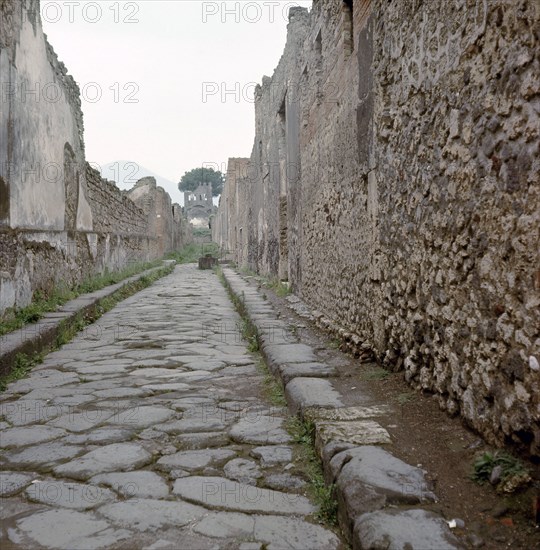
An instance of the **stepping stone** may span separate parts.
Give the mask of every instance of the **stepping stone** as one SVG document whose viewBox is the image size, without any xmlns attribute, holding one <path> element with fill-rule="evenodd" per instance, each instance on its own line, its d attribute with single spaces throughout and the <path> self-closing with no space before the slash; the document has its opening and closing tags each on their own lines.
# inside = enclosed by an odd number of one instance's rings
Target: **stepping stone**
<svg viewBox="0 0 540 550">
<path fill-rule="evenodd" d="M 235 451 L 224 449 L 207 449 L 205 450 L 183 451 L 160 458 L 157 462 L 157 467 L 165 471 L 179 468 L 189 471 L 198 470 L 225 461 L 237 455 Z"/>
<path fill-rule="evenodd" d="M 261 460 L 262 467 L 270 467 L 282 463 L 290 463 L 292 460 L 292 448 L 284 446 L 262 446 L 253 449 L 250 451 L 250 455 Z"/>
<path fill-rule="evenodd" d="M 105 485 L 110 487 L 123 496 L 127 498 L 139 497 L 146 498 L 166 498 L 169 494 L 169 487 L 162 477 L 155 473 L 150 471 L 133 471 L 131 472 L 118 472 L 98 475 L 91 478 L 90 483 Z"/>
<path fill-rule="evenodd" d="M 309 407 L 334 408 L 339 408 L 345 406 L 341 400 L 341 395 L 336 391 L 328 380 L 317 378 L 295 378 L 286 385 L 285 394 L 288 404 L 294 413 L 301 411 Z"/>
<path fill-rule="evenodd" d="M 241 458 L 237 458 L 228 462 L 224 467 L 224 472 L 227 478 L 246 484 L 256 485 L 258 478 L 263 477 L 257 464 L 253 461 Z"/>
<path fill-rule="evenodd" d="M 229 431 L 229 434 L 232 439 L 240 443 L 261 444 L 274 444 L 287 443 L 292 441 L 292 437 L 283 429 L 284 418 L 273 416 L 262 416 L 243 418 L 233 425 Z"/>
<path fill-rule="evenodd" d="M 33 483 L 27 488 L 25 492 L 30 501 L 37 502 L 57 507 L 68 508 L 79 510 L 87 510 L 115 500 L 115 496 L 113 492 L 105 488 L 77 483 L 64 482 L 56 480 L 38 481 Z"/>
<path fill-rule="evenodd" d="M 85 480 L 97 474 L 118 471 L 127 471 L 134 470 L 143 466 L 151 461 L 152 455 L 139 445 L 134 443 L 118 443 L 105 446 L 92 451 L 79 458 L 54 468 L 55 475 L 63 476 L 75 479 Z"/>
<path fill-rule="evenodd" d="M 212 477 L 192 476 L 187 478 L 177 479 L 174 484 L 173 493 L 186 500 L 191 501 L 211 509 L 219 509 L 248 512 L 256 512 L 268 514 L 274 513 L 284 515 L 313 514 L 315 509 L 308 499 L 300 495 L 281 492 L 256 487 L 249 485 L 238 483 L 222 477 Z"/>
<path fill-rule="evenodd" d="M 32 426 L 12 428 L 4 431 L 0 434 L 0 447 L 4 448 L 13 447 L 20 447 L 28 445 L 33 445 L 56 439 L 62 436 L 66 435 L 66 431 L 62 429 L 49 426 L 43 426 Z"/>
<path fill-rule="evenodd" d="M 175 502 L 149 499 L 138 499 L 106 505 L 100 508 L 100 513 L 118 525 L 143 532 L 160 530 L 172 526 L 179 527 L 187 525 L 201 518 L 208 513 L 204 508 L 185 502 Z"/>
<path fill-rule="evenodd" d="M 45 548 L 63 550 L 91 550 L 110 547 L 123 540 L 130 539 L 133 535 L 130 531 L 114 529 L 109 523 L 90 512 L 82 512 L 66 509 L 56 509 L 33 514 L 17 520 L 15 528 L 8 531 L 9 538 L 13 543 L 25 548 L 32 548 L 44 546 Z"/>
<path fill-rule="evenodd" d="M 444 519 L 431 512 L 419 509 L 411 510 L 393 510 L 373 512 L 361 515 L 355 522 L 354 533 L 355 548 L 362 549 L 386 548 L 390 550 L 399 550 L 406 548 L 413 550 L 421 550 L 429 548 L 440 550 L 451 550 L 462 549 L 463 547 L 452 533 Z"/>
<path fill-rule="evenodd" d="M 3 471 L 5 472 L 0 472 L 0 499 L 14 495 L 31 483 L 33 479 L 33 475 L 14 472 Z"/>
</svg>

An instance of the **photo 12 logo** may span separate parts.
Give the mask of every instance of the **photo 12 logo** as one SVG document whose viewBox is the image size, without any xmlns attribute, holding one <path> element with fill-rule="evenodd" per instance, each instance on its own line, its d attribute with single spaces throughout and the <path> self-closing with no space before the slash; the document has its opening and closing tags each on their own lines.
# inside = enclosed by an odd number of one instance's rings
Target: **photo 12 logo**
<svg viewBox="0 0 540 550">
<path fill-rule="evenodd" d="M 140 11 L 140 6 L 138 2 L 130 1 L 102 2 L 82 0 L 84 1 L 58 1 L 49 0 L 41 2 L 40 13 L 43 22 L 55 24 L 53 23 L 65 22 L 74 23 L 80 21 L 92 24 L 104 21 L 107 22 L 131 24 L 139 23 L 138 15 Z"/>
<path fill-rule="evenodd" d="M 273 23 L 281 19 L 288 22 L 290 8 L 296 7 L 305 7 L 309 4 L 305 1 L 303 6 L 297 2 L 270 1 L 267 0 L 263 1 L 204 1 L 201 3 L 202 15 L 202 22 L 206 24 L 210 22 L 230 23 L 234 23 L 238 24 L 242 22 L 252 24 L 262 22 Z"/>
</svg>

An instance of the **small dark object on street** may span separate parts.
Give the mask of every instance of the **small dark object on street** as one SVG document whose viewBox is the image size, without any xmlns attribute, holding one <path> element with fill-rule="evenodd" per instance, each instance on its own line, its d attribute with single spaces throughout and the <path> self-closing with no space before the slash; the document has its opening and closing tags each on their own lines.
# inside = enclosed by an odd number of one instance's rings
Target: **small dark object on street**
<svg viewBox="0 0 540 550">
<path fill-rule="evenodd" d="M 218 265 L 218 259 L 213 257 L 212 254 L 207 254 L 204 256 L 199 258 L 198 263 L 199 270 L 200 269 L 211 269 L 216 266 Z"/>
</svg>

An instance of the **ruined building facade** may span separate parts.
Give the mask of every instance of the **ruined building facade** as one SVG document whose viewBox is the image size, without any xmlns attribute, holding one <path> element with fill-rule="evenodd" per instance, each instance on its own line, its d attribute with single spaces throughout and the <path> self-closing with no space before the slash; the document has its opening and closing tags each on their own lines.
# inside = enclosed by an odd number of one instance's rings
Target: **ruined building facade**
<svg viewBox="0 0 540 550">
<path fill-rule="evenodd" d="M 197 227 L 208 227 L 210 217 L 215 214 L 216 209 L 213 203 L 213 192 L 211 183 L 202 183 L 193 191 L 188 191 L 184 193 L 184 208 L 187 219 L 189 220 L 191 224 Z"/>
<path fill-rule="evenodd" d="M 82 111 L 78 86 L 59 60 L 43 34 L 38 0 L 2 0 L 0 7 L 0 316 L 7 308 L 27 306 L 36 290 L 51 291 L 60 281 L 70 286 L 106 269 L 118 270 L 130 263 L 156 259 L 177 248 L 189 235 L 188 224 L 181 218 L 179 205 L 171 205 L 169 197 L 154 184 L 127 194 L 102 178 L 85 160 Z"/>
<path fill-rule="evenodd" d="M 461 417 L 493 443 L 516 440 L 540 455 L 540 321 L 539 216 L 540 170 L 539 141 L 540 84 L 539 3 L 514 0 L 452 0 L 445 2 L 366 0 L 314 0 L 312 11 L 292 8 L 284 53 L 272 77 L 265 77 L 256 92 L 256 134 L 250 159 L 231 159 L 213 236 L 242 266 L 290 281 L 294 291 L 348 341 L 370 348 L 390 369 L 403 369 L 409 384 L 436 395 L 442 408 Z"/>
</svg>

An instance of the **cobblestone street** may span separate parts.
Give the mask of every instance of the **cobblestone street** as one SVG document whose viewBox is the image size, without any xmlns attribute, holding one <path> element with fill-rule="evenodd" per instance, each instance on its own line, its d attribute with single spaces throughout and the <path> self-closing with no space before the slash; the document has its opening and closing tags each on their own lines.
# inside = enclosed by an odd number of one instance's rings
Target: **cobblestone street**
<svg viewBox="0 0 540 550">
<path fill-rule="evenodd" d="M 264 398 L 264 376 L 241 338 L 240 319 L 216 274 L 185 264 L 147 289 L 127 299 L 56 352 L 52 353 L 26 377 L 11 384 L 0 398 L 1 464 L 3 471 L 0 481 L 2 529 L 0 533 L 1 549 L 28 548 L 88 549 L 95 548 L 201 549 L 220 548 L 252 550 L 263 548 L 334 549 L 342 544 L 335 533 L 317 524 L 315 504 L 308 498 L 306 481 L 297 458 L 297 449 L 285 427 L 288 409 L 275 406 Z"/>
</svg>

